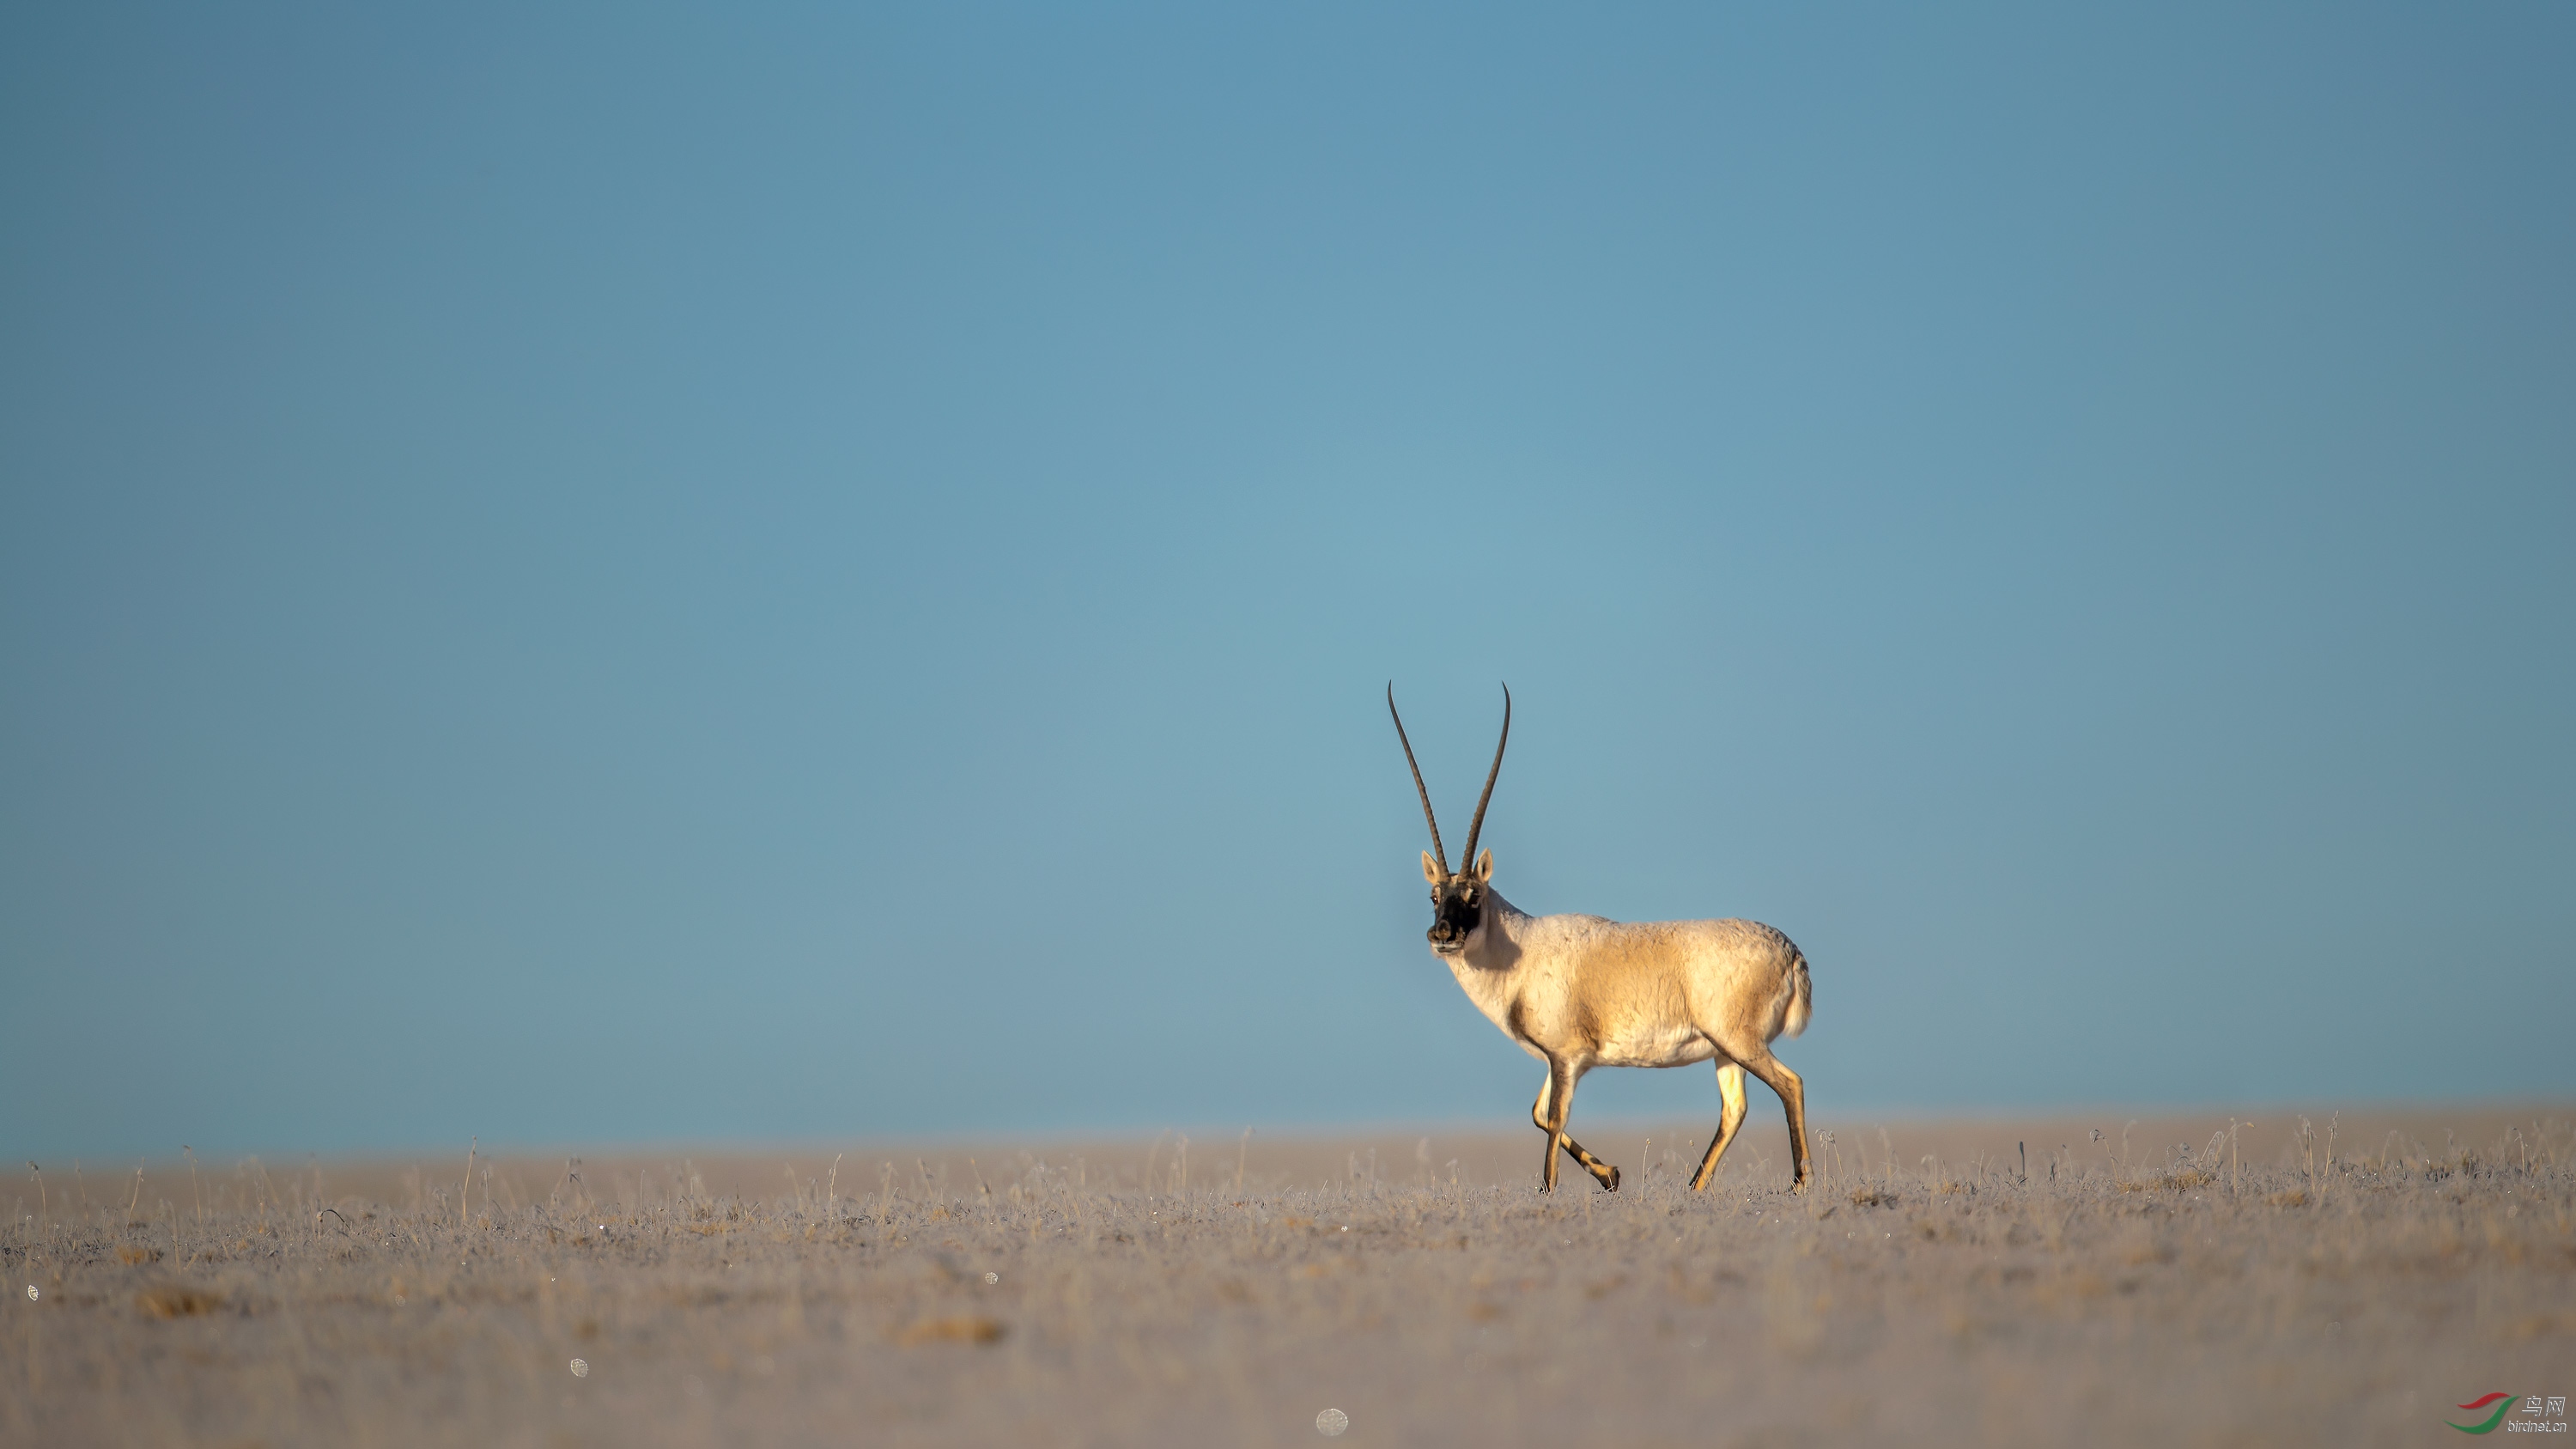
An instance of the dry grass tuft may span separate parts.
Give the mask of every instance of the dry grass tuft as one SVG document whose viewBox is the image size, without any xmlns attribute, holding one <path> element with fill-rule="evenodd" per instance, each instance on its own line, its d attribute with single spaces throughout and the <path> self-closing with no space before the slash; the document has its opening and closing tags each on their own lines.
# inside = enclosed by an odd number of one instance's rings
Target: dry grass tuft
<svg viewBox="0 0 2576 1449">
<path fill-rule="evenodd" d="M 2186 1191 L 2210 1185 L 2218 1180 L 2216 1172 L 2194 1168 L 2167 1173 L 2159 1177 L 2124 1180 L 2119 1184 L 2121 1192 L 2140 1193 L 2158 1191 Z"/>
<path fill-rule="evenodd" d="M 210 1314 L 222 1306 L 225 1300 L 222 1294 L 197 1286 L 179 1283 L 163 1283 L 150 1286 L 138 1292 L 134 1298 L 135 1306 L 149 1316 L 163 1320 Z"/>
<path fill-rule="evenodd" d="M 2535 1340 L 2576 1338 L 2576 1313 L 2541 1313 L 2522 1316 L 2501 1325 L 2497 1337 L 2506 1342 L 2522 1342 Z"/>
<path fill-rule="evenodd" d="M 2265 1202 L 2274 1207 L 2284 1208 L 2305 1207 L 2309 1201 L 2309 1193 L 2304 1189 L 2290 1189 L 2271 1193 L 2264 1198 Z"/>
<path fill-rule="evenodd" d="M 159 1262 L 164 1254 L 160 1248 L 125 1243 L 115 1248 L 115 1256 L 121 1264 L 132 1266 Z"/>
<path fill-rule="evenodd" d="M 961 1315 L 920 1321 L 899 1333 L 897 1341 L 907 1347 L 933 1343 L 948 1342 L 989 1345 L 999 1342 L 1005 1336 L 1006 1326 L 997 1320 L 979 1315 Z"/>
<path fill-rule="evenodd" d="M 1849 1201 L 1855 1207 L 1867 1208 L 1899 1205 L 1901 1199 L 1897 1194 L 1875 1188 L 1865 1187 L 1852 1191 Z"/>
</svg>

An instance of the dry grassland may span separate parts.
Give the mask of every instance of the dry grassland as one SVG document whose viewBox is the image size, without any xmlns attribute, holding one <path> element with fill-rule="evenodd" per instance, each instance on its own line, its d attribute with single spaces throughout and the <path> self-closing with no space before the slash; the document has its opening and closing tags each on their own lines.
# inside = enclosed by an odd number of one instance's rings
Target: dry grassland
<svg viewBox="0 0 2576 1449">
<path fill-rule="evenodd" d="M 2225 1118 L 2087 1123 L 1836 1124 L 1819 1192 L 1788 1195 L 1776 1111 L 1759 1112 L 1716 1189 L 1682 1191 L 1700 1138 L 1595 1127 L 1585 1144 L 1627 1171 L 1622 1192 L 1536 1195 L 1537 1134 L 1324 1141 L 893 1151 L 583 1163 L 475 1160 L 395 1165 L 233 1163 L 25 1177 L 4 1247 L 9 1305 L 0 1322 L 0 1439 L 40 1445 L 1286 1445 L 1319 1443 L 1318 1412 L 1343 1410 L 1348 1444 L 2408 1444 L 2445 1442 L 2449 1406 L 2490 1391 L 2565 1394 L 2576 1381 L 2576 1131 L 2561 1108 L 2328 1117 L 2269 1113 L 2230 1142 Z"/>
</svg>

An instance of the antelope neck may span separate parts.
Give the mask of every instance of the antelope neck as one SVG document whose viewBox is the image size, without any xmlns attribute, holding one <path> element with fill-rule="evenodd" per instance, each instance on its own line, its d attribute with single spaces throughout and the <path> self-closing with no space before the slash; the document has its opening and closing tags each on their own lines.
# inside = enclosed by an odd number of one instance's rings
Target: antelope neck
<svg viewBox="0 0 2576 1449">
<path fill-rule="evenodd" d="M 1509 972 L 1520 963 L 1522 926 L 1532 918 L 1511 904 L 1488 884 L 1485 888 L 1485 902 L 1478 926 L 1468 935 L 1464 949 L 1452 959 L 1463 981 L 1468 970 L 1483 974 Z"/>
</svg>

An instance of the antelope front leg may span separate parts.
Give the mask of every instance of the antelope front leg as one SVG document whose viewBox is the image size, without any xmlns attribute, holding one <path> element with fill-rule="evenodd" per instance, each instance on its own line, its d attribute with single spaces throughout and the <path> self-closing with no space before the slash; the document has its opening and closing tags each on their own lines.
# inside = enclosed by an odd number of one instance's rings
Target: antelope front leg
<svg viewBox="0 0 2576 1449">
<path fill-rule="evenodd" d="M 1543 1191 L 1554 1192 L 1557 1175 L 1556 1152 L 1560 1147 L 1590 1173 L 1605 1191 L 1617 1191 L 1621 1175 L 1616 1167 L 1599 1161 L 1563 1131 L 1570 1109 L 1575 1077 L 1570 1067 L 1551 1065 L 1549 1077 L 1545 1080 L 1532 1112 L 1534 1124 L 1548 1135 L 1543 1152 Z"/>
<path fill-rule="evenodd" d="M 1726 1061 L 1718 1066 L 1716 1072 L 1722 1099 L 1721 1125 L 1690 1184 L 1692 1192 L 1704 1190 L 1712 1179 L 1719 1162 L 1740 1128 L 1748 1109 L 1744 1085 L 1744 1069 L 1734 1062 Z"/>
</svg>

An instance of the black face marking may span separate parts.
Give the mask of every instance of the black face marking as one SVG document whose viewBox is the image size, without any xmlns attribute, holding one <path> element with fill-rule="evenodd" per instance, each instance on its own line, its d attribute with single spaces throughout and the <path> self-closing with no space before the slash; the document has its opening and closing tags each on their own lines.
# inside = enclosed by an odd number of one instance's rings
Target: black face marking
<svg viewBox="0 0 2576 1449">
<path fill-rule="evenodd" d="M 1425 936 L 1436 951 L 1462 949 L 1465 941 L 1481 921 L 1485 892 L 1481 884 L 1471 879 L 1447 881 L 1433 888 L 1431 898 L 1435 908 L 1435 921 Z"/>
</svg>

